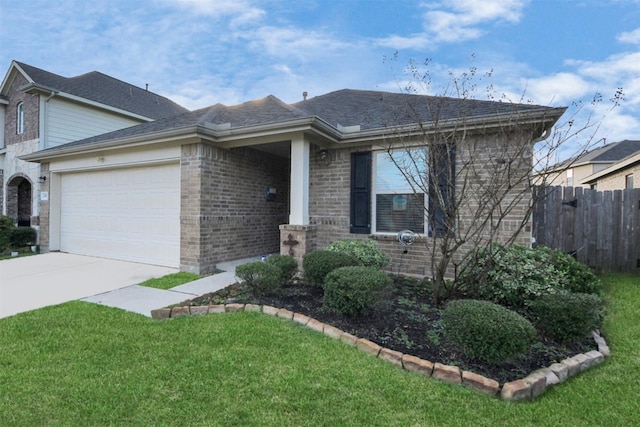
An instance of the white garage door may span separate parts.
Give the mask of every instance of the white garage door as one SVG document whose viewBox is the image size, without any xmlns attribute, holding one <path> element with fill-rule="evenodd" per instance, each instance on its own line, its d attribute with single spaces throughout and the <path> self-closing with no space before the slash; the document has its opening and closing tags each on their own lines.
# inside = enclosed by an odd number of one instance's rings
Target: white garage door
<svg viewBox="0 0 640 427">
<path fill-rule="evenodd" d="M 177 164 L 65 174 L 61 176 L 61 222 L 60 247 L 63 252 L 81 254 L 175 267 L 179 267 L 180 249 L 180 170 Z"/>
</svg>

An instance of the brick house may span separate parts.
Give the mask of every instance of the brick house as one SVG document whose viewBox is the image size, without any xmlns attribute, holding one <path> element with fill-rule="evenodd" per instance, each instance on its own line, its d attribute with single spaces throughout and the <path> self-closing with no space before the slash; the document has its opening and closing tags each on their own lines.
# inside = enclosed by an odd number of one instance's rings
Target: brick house
<svg viewBox="0 0 640 427">
<path fill-rule="evenodd" d="M 39 227 L 40 199 L 48 195 L 42 191 L 44 177 L 39 164 L 21 160 L 20 156 L 64 144 L 76 140 L 186 112 L 186 109 L 161 96 L 97 72 L 93 72 L 70 78 L 63 77 L 17 61 L 13 60 L 0 86 L 0 188 L 0 214 L 9 216 L 19 225 Z"/>
<path fill-rule="evenodd" d="M 432 218 L 436 213 L 427 194 L 415 194 L 399 181 L 386 152 L 408 142 L 416 147 L 435 129 L 455 142 L 458 134 L 466 136 L 455 144 L 457 169 L 475 165 L 479 170 L 511 150 L 520 153 L 522 167 L 530 167 L 533 143 L 543 138 L 565 109 L 559 108 L 368 91 L 342 90 L 288 104 L 272 96 L 234 106 L 218 105 L 87 138 L 22 156 L 23 160 L 39 163 L 45 180 L 42 189 L 50 196 L 41 205 L 42 245 L 48 250 L 57 250 L 171 266 L 201 274 L 211 272 L 219 262 L 270 253 L 291 253 L 298 258 L 339 238 L 375 238 L 395 263 L 405 262 L 407 272 L 426 275 L 429 257 L 425 248 L 416 244 L 406 259 L 396 240 L 396 232 L 409 227 L 421 236 L 433 235 Z M 463 216 L 461 227 L 473 225 L 477 218 Z M 512 222 L 522 221 L 524 209 L 514 211 Z M 520 239 L 528 244 L 530 236 L 525 233 Z M 483 172 L 475 178 L 481 185 Z M 500 227 L 512 227 L 507 220 Z M 529 204 L 527 197 L 517 203 Z"/>
</svg>

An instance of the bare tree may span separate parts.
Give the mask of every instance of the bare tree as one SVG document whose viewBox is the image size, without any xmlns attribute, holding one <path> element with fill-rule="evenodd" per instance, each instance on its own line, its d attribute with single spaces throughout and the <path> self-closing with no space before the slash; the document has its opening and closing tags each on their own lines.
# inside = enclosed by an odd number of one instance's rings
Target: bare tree
<svg viewBox="0 0 640 427">
<path fill-rule="evenodd" d="M 428 72 L 411 61 L 406 70 L 413 80 L 403 90 L 405 106 L 396 112 L 389 129 L 387 149 L 388 157 L 410 186 L 414 196 L 422 196 L 427 224 L 424 230 L 417 230 L 429 253 L 434 304 L 458 293 L 460 284 L 453 280 L 468 253 L 477 248 L 488 248 L 497 241 L 507 246 L 513 243 L 530 244 L 530 223 L 533 204 L 533 172 L 550 167 L 560 149 L 577 140 L 575 158 L 593 147 L 600 122 L 589 116 L 581 123 L 576 123 L 584 106 L 576 102 L 567 119 L 559 121 L 568 109 L 538 106 L 526 101 L 523 95 L 514 103 L 504 95 L 498 97 L 491 82 L 492 70 L 479 75 L 475 66 L 458 75 L 451 72 L 440 96 L 412 96 L 417 93 L 431 92 L 432 81 Z M 620 87 L 611 101 L 616 105 L 624 98 Z M 478 99 L 478 92 L 485 93 L 486 100 Z M 411 129 L 406 128 L 408 123 L 418 124 Z"/>
</svg>

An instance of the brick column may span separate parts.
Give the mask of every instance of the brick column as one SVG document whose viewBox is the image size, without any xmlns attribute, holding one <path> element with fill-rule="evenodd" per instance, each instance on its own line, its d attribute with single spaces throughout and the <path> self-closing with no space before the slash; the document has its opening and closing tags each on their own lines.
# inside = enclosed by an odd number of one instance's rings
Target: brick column
<svg viewBox="0 0 640 427">
<path fill-rule="evenodd" d="M 315 241 L 316 227 L 311 225 L 297 225 L 283 224 L 279 226 L 280 230 L 280 255 L 292 255 L 298 264 L 298 269 L 302 271 L 302 259 L 304 255 L 314 250 L 315 250 Z"/>
</svg>

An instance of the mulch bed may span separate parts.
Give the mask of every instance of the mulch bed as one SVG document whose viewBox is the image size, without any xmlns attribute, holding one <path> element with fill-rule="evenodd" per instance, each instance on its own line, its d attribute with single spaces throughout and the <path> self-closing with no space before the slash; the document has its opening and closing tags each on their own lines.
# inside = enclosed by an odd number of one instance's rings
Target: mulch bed
<svg viewBox="0 0 640 427">
<path fill-rule="evenodd" d="M 534 371 L 577 354 L 598 348 L 590 337 L 570 345 L 561 345 L 540 337 L 537 343 L 533 345 L 529 354 L 497 365 L 493 365 L 465 357 L 445 338 L 441 324 L 441 309 L 431 306 L 429 291 L 420 280 L 396 275 L 392 286 L 383 301 L 365 315 L 348 316 L 337 313 L 322 304 L 322 290 L 302 282 L 287 284 L 275 295 L 257 297 L 250 294 L 242 284 L 235 284 L 220 291 L 204 295 L 180 304 L 193 306 L 228 303 L 249 303 L 283 308 L 309 316 L 319 321 L 336 327 L 360 338 L 365 338 L 387 348 L 435 362 L 456 366 L 496 380 L 502 383 L 522 378 Z"/>
</svg>

